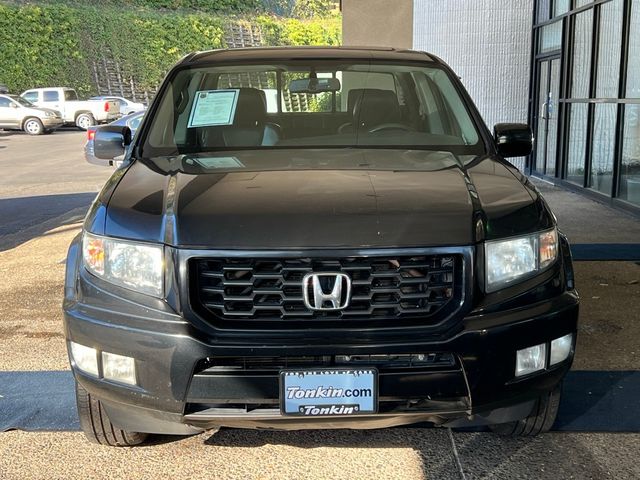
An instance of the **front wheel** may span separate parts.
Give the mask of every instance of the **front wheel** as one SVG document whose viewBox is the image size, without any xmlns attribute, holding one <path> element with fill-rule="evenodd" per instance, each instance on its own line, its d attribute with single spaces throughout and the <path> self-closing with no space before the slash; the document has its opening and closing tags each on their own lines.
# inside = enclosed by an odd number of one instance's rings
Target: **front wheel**
<svg viewBox="0 0 640 480">
<path fill-rule="evenodd" d="M 81 428 L 89 441 L 102 445 L 122 447 L 139 445 L 147 439 L 148 434 L 123 430 L 116 427 L 111 423 L 107 414 L 101 401 L 96 399 L 76 381 L 76 396 L 77 406 Z"/>
<path fill-rule="evenodd" d="M 89 113 L 84 113 L 77 116 L 76 121 L 76 126 L 82 130 L 86 130 L 90 127 L 95 125 L 95 120 L 93 116 Z"/>
<path fill-rule="evenodd" d="M 561 384 L 552 391 L 542 396 L 536 401 L 533 409 L 529 416 L 521 420 L 516 421 L 503 424 L 499 424 L 490 426 L 493 432 L 505 436 L 519 437 L 530 436 L 535 436 L 549 431 L 555 422 L 559 408 L 561 393 Z"/>
<path fill-rule="evenodd" d="M 44 133 L 44 128 L 42 122 L 37 118 L 28 118 L 24 123 L 23 128 L 26 133 L 30 135 L 40 135 Z"/>
</svg>

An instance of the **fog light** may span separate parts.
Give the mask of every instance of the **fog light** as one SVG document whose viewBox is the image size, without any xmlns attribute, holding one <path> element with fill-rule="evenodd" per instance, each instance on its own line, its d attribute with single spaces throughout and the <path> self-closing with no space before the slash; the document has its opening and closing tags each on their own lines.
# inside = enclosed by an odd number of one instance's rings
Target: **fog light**
<svg viewBox="0 0 640 480">
<path fill-rule="evenodd" d="M 136 384 L 135 363 L 133 358 L 110 353 L 106 352 L 102 352 L 103 376 L 106 379 L 117 381 L 123 383 L 134 385 Z"/>
<path fill-rule="evenodd" d="M 569 334 L 562 337 L 556 339 L 551 342 L 550 357 L 550 365 L 554 365 L 563 361 L 567 359 L 571 353 L 573 341 L 573 334 Z"/>
<path fill-rule="evenodd" d="M 74 342 L 70 342 L 71 356 L 77 367 L 81 370 L 97 377 L 98 375 L 98 368 L 97 351 L 94 349 Z"/>
<path fill-rule="evenodd" d="M 545 343 L 517 351 L 517 356 L 515 374 L 516 377 L 523 376 L 544 369 L 546 360 L 546 345 Z"/>
</svg>

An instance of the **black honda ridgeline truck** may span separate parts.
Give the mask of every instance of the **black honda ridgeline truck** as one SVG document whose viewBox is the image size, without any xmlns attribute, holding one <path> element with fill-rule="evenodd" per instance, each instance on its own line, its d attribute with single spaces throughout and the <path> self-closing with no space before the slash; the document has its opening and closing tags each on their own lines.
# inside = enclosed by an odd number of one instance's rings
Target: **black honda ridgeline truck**
<svg viewBox="0 0 640 480">
<path fill-rule="evenodd" d="M 498 124 L 491 135 L 455 74 L 437 57 L 421 52 L 387 49 L 329 48 L 266 48 L 210 51 L 187 55 L 169 72 L 133 140 L 127 127 L 104 126 L 95 135 L 95 155 L 106 160 L 124 154 L 125 159 L 98 195 L 68 253 L 64 306 L 66 340 L 76 384 L 80 423 L 89 440 L 115 446 L 141 444 L 149 433 L 189 434 L 219 427 L 291 429 L 340 428 L 377 428 L 425 421 L 448 427 L 486 425 L 501 434 L 532 435 L 549 430 L 557 414 L 562 381 L 573 359 L 579 309 L 569 246 L 547 204 L 533 185 L 503 158 L 530 154 L 533 134 L 525 124 Z"/>
</svg>

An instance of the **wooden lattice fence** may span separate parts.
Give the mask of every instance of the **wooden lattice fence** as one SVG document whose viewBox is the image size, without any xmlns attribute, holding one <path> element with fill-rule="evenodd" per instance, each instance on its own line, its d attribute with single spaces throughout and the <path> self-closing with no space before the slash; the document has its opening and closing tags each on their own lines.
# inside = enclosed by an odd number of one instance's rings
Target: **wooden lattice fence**
<svg viewBox="0 0 640 480">
<path fill-rule="evenodd" d="M 110 95 L 121 96 L 137 102 L 149 102 L 153 95 L 149 90 L 143 89 L 137 87 L 132 76 L 127 74 L 117 61 L 111 59 L 108 51 L 100 58 L 94 59 L 92 63 L 92 71 L 94 84 L 99 95 Z"/>
<path fill-rule="evenodd" d="M 117 62 L 109 52 L 105 51 L 103 57 L 92 60 L 92 72 L 94 84 L 99 95 L 110 95 L 121 96 L 137 102 L 144 102 L 148 104 L 155 93 L 155 89 L 144 89 L 136 85 L 134 78 Z M 230 48 L 237 48 L 257 46 L 263 45 L 263 36 L 259 27 L 248 22 L 237 22 L 228 25 L 225 34 L 225 43 Z M 287 111 L 308 111 L 310 97 L 303 94 L 290 94 L 286 89 L 283 93 L 283 108 Z M 258 88 L 268 88 L 268 79 L 262 75 L 252 75 L 244 74 L 243 78 L 229 78 L 230 85 Z"/>
<path fill-rule="evenodd" d="M 155 89 L 144 89 L 137 85 L 134 79 L 113 57 L 110 52 L 105 51 L 103 56 L 92 61 L 92 73 L 95 89 L 99 95 L 110 95 L 121 96 L 139 102 L 149 102 L 155 93 Z M 229 24 L 225 33 L 225 43 L 231 48 L 258 46 L 262 45 L 262 35 L 259 27 L 246 22 Z"/>
</svg>

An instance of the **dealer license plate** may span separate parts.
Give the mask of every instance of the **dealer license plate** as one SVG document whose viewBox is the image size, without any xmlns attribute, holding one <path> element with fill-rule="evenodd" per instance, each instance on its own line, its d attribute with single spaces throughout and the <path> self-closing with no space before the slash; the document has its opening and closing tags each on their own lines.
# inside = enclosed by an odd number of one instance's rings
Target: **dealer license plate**
<svg viewBox="0 0 640 480">
<path fill-rule="evenodd" d="M 286 415 L 309 416 L 340 416 L 373 413 L 377 412 L 377 373 L 376 369 L 329 369 L 307 370 L 289 370 L 281 371 L 280 379 L 281 412 Z"/>
</svg>

